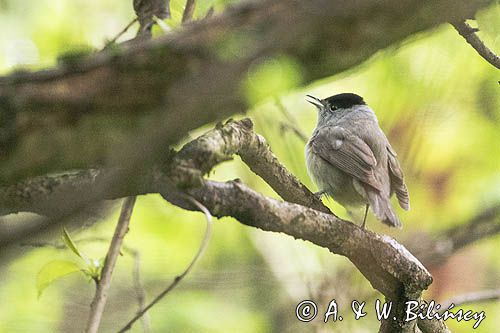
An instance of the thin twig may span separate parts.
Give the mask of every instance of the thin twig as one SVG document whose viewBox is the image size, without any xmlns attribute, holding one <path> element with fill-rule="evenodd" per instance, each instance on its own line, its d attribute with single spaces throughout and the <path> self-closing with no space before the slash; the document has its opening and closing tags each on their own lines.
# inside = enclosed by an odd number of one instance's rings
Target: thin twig
<svg viewBox="0 0 500 333">
<path fill-rule="evenodd" d="M 482 302 L 500 300 L 500 289 L 495 290 L 486 290 L 477 292 L 473 292 L 455 296 L 441 303 L 441 307 L 438 313 L 444 313 L 452 303 L 454 306 L 458 306 L 470 303 L 475 303 Z"/>
<path fill-rule="evenodd" d="M 122 244 L 121 250 L 131 256 L 133 260 L 132 280 L 139 308 L 138 312 L 145 307 L 145 292 L 141 282 L 140 271 L 140 252 L 134 248 Z M 44 242 L 33 242 L 29 243 L 23 243 L 19 246 L 38 248 L 45 248 L 50 247 L 59 250 L 67 249 L 67 245 L 62 242 L 58 243 Z M 107 242 L 110 240 L 102 237 L 101 237 L 89 237 L 73 241 L 77 244 L 87 242 Z M 147 313 L 141 319 L 143 330 L 146 333 L 150 331 L 150 319 Z"/>
<path fill-rule="evenodd" d="M 184 10 L 182 19 L 182 23 L 185 24 L 191 21 L 193 17 L 196 5 L 196 1 L 194 0 L 187 0 L 186 3 Z"/>
<path fill-rule="evenodd" d="M 476 35 L 477 29 L 470 26 L 465 20 L 461 22 L 453 22 L 451 23 L 457 31 L 477 52 L 483 58 L 498 69 L 500 69 L 500 57 L 495 54 L 492 50 L 488 48 L 480 38 Z"/>
<path fill-rule="evenodd" d="M 281 130 L 289 130 L 291 131 L 299 137 L 302 141 L 307 142 L 308 138 L 306 134 L 300 129 L 298 124 L 296 120 L 294 118 L 286 109 L 279 98 L 275 98 L 275 103 L 278 108 L 285 118 L 285 122 L 281 122 Z"/>
<path fill-rule="evenodd" d="M 133 282 L 136 296 L 139 308 L 138 311 L 142 311 L 145 307 L 145 292 L 141 282 L 140 271 L 140 254 L 138 251 L 134 251 L 133 256 L 134 260 L 133 271 Z M 142 327 L 144 332 L 146 333 L 150 331 L 150 317 L 146 312 L 141 318 Z"/>
<path fill-rule="evenodd" d="M 138 18 L 136 17 L 121 31 L 112 39 L 106 43 L 106 44 L 102 49 L 102 51 L 106 50 L 110 45 L 114 44 L 117 40 L 119 38 L 128 31 L 128 30 L 132 25 L 138 21 Z"/>
<path fill-rule="evenodd" d="M 128 230 L 129 224 L 136 198 L 135 196 L 126 198 L 123 204 L 118 222 L 105 260 L 100 279 L 96 283 L 96 290 L 94 298 L 91 304 L 89 318 L 87 324 L 86 333 L 96 333 L 99 327 L 106 302 L 111 281 L 112 273 L 116 263 L 124 237 Z"/>
<path fill-rule="evenodd" d="M 302 141 L 307 142 L 308 140 L 304 133 L 297 127 L 292 124 L 291 124 L 284 121 L 280 122 L 280 129 L 281 133 L 283 133 L 289 131 L 293 133 L 302 140 Z"/>
<path fill-rule="evenodd" d="M 487 238 L 494 237 L 500 233 L 500 202 L 485 209 L 468 221 L 464 223 L 460 223 L 450 228 L 443 230 L 432 236 L 415 234 L 410 236 L 405 244 L 415 256 L 427 266 L 438 266 L 460 250 L 469 245 Z"/>
<path fill-rule="evenodd" d="M 192 197 L 187 195 L 183 195 L 184 198 L 188 200 L 194 205 L 201 211 L 205 214 L 206 220 L 206 228 L 204 237 L 200 246 L 196 254 L 190 263 L 184 271 L 180 275 L 176 276 L 170 285 L 158 295 L 145 307 L 134 316 L 123 328 L 118 331 L 118 333 L 122 333 L 128 331 L 136 321 L 140 318 L 151 308 L 167 295 L 170 291 L 174 289 L 178 284 L 191 270 L 194 265 L 200 257 L 204 251 L 208 244 L 209 238 L 210 240 L 212 221 L 212 216 L 208 209 L 199 202 Z"/>
</svg>

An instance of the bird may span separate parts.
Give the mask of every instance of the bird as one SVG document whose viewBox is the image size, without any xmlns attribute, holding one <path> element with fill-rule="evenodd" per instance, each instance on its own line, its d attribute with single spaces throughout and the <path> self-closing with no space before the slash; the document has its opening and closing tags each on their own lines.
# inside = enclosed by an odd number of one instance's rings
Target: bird
<svg viewBox="0 0 500 333">
<path fill-rule="evenodd" d="M 369 107 L 361 96 L 353 93 L 340 93 L 324 99 L 320 99 L 311 95 L 307 95 L 309 103 L 313 104 L 318 110 L 318 119 L 316 127 L 306 145 L 305 150 L 307 172 L 319 189 L 318 196 L 326 194 L 348 210 L 365 206 L 364 218 L 361 227 L 365 228 L 369 206 L 379 221 L 391 227 L 402 228 L 402 224 L 395 212 L 390 200 L 391 196 L 395 193 L 400 206 L 405 210 L 410 210 L 409 192 L 405 182 L 404 175 L 395 151 L 379 125 L 378 120 L 373 110 Z"/>
</svg>

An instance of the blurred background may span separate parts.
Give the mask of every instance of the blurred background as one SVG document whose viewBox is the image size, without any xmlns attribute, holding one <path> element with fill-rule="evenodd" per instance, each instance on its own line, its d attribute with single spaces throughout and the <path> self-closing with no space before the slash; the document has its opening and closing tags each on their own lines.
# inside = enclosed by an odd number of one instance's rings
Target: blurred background
<svg viewBox="0 0 500 333">
<path fill-rule="evenodd" d="M 302 135 L 310 135 L 316 123 L 316 109 L 304 100 L 305 93 L 324 98 L 343 91 L 361 94 L 378 115 L 380 124 L 398 153 L 409 187 L 412 211 L 397 210 L 405 229 L 390 230 L 370 216 L 367 225 L 370 230 L 391 235 L 401 242 L 465 223 L 489 207 L 500 204 L 500 112 L 499 73 L 476 53 L 451 26 L 445 25 L 405 40 L 402 44 L 380 52 L 356 68 L 305 87 L 301 83 L 301 68 L 287 58 L 274 58 L 252 67 L 242 87 L 251 107 L 247 114 L 256 124 L 256 132 L 264 136 L 282 163 L 312 190 L 317 191 L 306 173 Z M 142 332 L 149 327 L 149 332 L 347 332 L 372 332 L 379 329 L 373 310 L 373 301 L 380 296 L 346 258 L 334 255 L 319 247 L 281 234 L 268 233 L 244 226 L 228 217 L 215 222 L 209 247 L 194 269 L 176 289 L 150 311 L 144 322 L 135 324 L 131 332 Z M 38 0 L 0 0 L 0 72 L 4 75 L 19 68 L 40 69 L 55 65 L 60 54 L 70 51 L 100 49 L 134 18 L 132 1 L 104 0 Z M 101 332 L 113 332 L 131 318 L 137 310 L 138 272 L 146 300 L 150 300 L 180 274 L 197 250 L 203 235 L 205 221 L 202 214 L 184 211 L 167 203 L 158 194 L 139 197 L 125 241 L 126 248 L 119 258 L 101 328 Z M 52 260 L 80 261 L 71 251 L 47 245 L 40 247 L 27 244 L 23 255 L 0 268 L 0 332 L 78 332 L 83 328 L 95 286 L 81 273 L 70 274 L 48 285 L 40 296 L 40 275 Z M 462 293 L 500 287 L 500 239 L 498 235 L 473 244 L 458 252 L 444 264 L 430 268 L 435 281 L 423 297 L 440 302 Z M 70 232 L 79 249 L 95 260 L 104 257 L 117 219 L 120 202 L 115 202 L 114 214 L 96 217 L 101 223 Z M 257 191 L 273 197 L 278 195 L 236 158 L 217 167 L 210 177 L 219 180 L 239 178 Z M 491 49 L 500 54 L 500 6 L 499 2 L 477 14 L 480 36 Z M 463 308 L 486 312 L 486 317 L 476 332 L 493 332 L 497 330 L 500 314 L 500 301 L 480 304 L 467 304 Z M 303 299 L 313 299 L 321 309 L 318 318 L 308 325 L 295 319 L 295 307 Z M 344 318 L 342 322 L 324 324 L 320 317 L 331 299 L 336 299 Z M 216 1 L 198 0 L 195 16 L 203 17 L 212 5 L 218 13 L 233 1 Z M 164 22 L 173 29 L 179 26 L 185 1 L 171 1 L 172 17 Z M 354 321 L 349 303 L 354 299 L 367 301 L 368 317 Z M 447 320 L 452 332 L 471 332 L 473 322 Z M 337 215 L 348 219 L 345 209 L 330 200 L 325 201 Z M 191 133 L 194 138 L 209 129 L 211 125 Z M 119 40 L 134 37 L 135 26 Z M 165 33 L 156 28 L 155 35 Z"/>
</svg>

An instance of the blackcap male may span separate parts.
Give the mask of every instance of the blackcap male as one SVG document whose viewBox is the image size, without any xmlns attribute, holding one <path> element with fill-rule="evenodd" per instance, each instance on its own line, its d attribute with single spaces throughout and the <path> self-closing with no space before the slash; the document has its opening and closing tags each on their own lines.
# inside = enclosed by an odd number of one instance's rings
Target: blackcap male
<svg viewBox="0 0 500 333">
<path fill-rule="evenodd" d="M 410 208 L 408 190 L 404 181 L 404 176 L 395 152 L 379 126 L 377 118 L 373 110 L 367 106 L 362 97 L 352 93 L 342 93 L 322 100 L 307 94 L 310 103 L 316 106 L 318 110 L 318 122 L 312 136 L 308 142 L 305 151 L 308 173 L 320 190 L 319 194 L 326 194 L 348 209 L 365 205 L 365 213 L 362 227 L 364 228 L 369 206 L 378 219 L 389 226 L 402 228 L 401 222 L 395 213 L 390 201 L 391 194 L 395 193 L 401 207 L 406 210 Z"/>
</svg>

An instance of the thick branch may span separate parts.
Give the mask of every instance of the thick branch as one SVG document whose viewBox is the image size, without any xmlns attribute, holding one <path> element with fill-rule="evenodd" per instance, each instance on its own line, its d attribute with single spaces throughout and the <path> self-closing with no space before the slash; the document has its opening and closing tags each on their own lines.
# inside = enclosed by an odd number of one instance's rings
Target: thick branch
<svg viewBox="0 0 500 333">
<path fill-rule="evenodd" d="M 423 290 L 430 282 L 430 276 L 404 248 L 388 237 L 382 237 L 325 213 L 296 204 L 274 200 L 263 196 L 237 183 L 222 184 L 204 181 L 199 188 L 191 191 L 193 196 L 217 216 L 227 215 L 235 217 L 243 223 L 271 231 L 281 231 L 296 237 L 309 240 L 334 252 L 348 256 L 369 278 L 373 285 L 389 297 L 394 298 L 401 290 L 412 291 Z M 232 122 L 216 129 L 186 145 L 173 159 L 167 175 L 157 170 L 139 179 L 130 186 L 116 188 L 110 187 L 97 191 L 101 199 L 108 199 L 144 193 L 162 193 L 169 196 L 167 192 L 176 190 L 178 170 L 197 166 L 205 173 L 218 162 L 228 158 L 233 152 L 240 152 L 253 169 L 267 181 L 278 183 L 276 179 L 281 179 L 290 189 L 281 188 L 276 184 L 277 193 L 302 204 L 310 202 L 299 197 L 314 197 L 307 189 L 282 167 L 266 146 L 262 138 L 252 133 L 249 119 L 237 122 Z M 11 203 L 10 207 L 4 208 L 4 212 L 18 210 L 36 211 L 46 206 L 50 199 L 57 199 L 50 207 L 60 206 L 64 199 L 74 199 L 86 196 L 81 192 L 73 197 L 66 197 L 64 189 L 87 189 L 92 191 L 92 187 L 106 182 L 113 172 L 93 172 L 81 173 L 79 178 L 55 176 L 55 180 L 44 178 L 27 184 L 36 184 L 34 194 L 30 193 L 31 189 L 22 186 L 5 189 L 1 192 L 5 203 Z M 260 166 L 256 161 L 259 152 L 272 172 L 265 172 L 264 161 Z M 393 265 L 407 265 L 406 270 L 401 270 Z M 215 149 L 210 154 L 209 146 Z"/>
<path fill-rule="evenodd" d="M 500 57 L 495 54 L 491 49 L 489 49 L 477 35 L 476 32 L 479 30 L 472 28 L 465 20 L 460 22 L 455 22 L 451 23 L 460 35 L 475 49 L 477 53 L 487 61 L 498 69 L 500 69 Z"/>
<path fill-rule="evenodd" d="M 234 154 L 238 154 L 251 170 L 261 177 L 286 201 L 300 204 L 324 212 L 330 212 L 326 206 L 280 163 L 267 144 L 264 138 L 253 131 L 253 125 L 250 119 L 244 119 L 240 121 L 232 121 L 217 127 L 187 144 L 162 167 L 168 172 L 170 178 L 180 187 L 193 187 L 203 183 L 203 175 L 208 174 L 213 167 L 219 163 L 231 159 Z M 90 170 L 61 175 L 37 177 L 11 186 L 0 188 L 0 215 L 28 211 L 51 217 L 65 215 L 65 211 L 79 208 L 81 205 L 104 199 L 114 199 L 129 195 L 150 193 L 154 172 L 150 171 L 137 176 L 132 183 L 119 186 L 111 182 L 120 174 L 120 170 Z"/>
<path fill-rule="evenodd" d="M 326 213 L 330 213 L 329 209 L 292 174 L 280 163 L 267 144 L 264 138 L 253 131 L 253 125 L 250 119 L 244 119 L 240 121 L 229 122 L 214 129 L 185 145 L 175 157 L 171 167 L 174 171 L 170 173 L 177 176 L 176 183 L 192 186 L 193 176 L 199 184 L 202 180 L 201 176 L 208 173 L 216 164 L 229 159 L 235 154 L 239 155 L 252 171 L 261 177 L 267 183 L 285 200 L 318 210 Z"/>
<path fill-rule="evenodd" d="M 327 248 L 333 253 L 345 256 L 352 262 L 370 282 L 374 288 L 378 290 L 392 300 L 409 299 L 418 299 L 420 292 L 428 287 L 432 281 L 430 274 L 404 247 L 388 236 L 381 236 L 333 216 L 299 205 L 268 198 L 235 181 L 226 183 L 207 181 L 203 187 L 188 192 L 209 209 L 213 215 L 220 217 L 225 216 L 232 216 L 245 225 L 256 227 L 265 231 L 281 232 L 299 239 L 307 240 L 317 245 Z M 161 183 L 165 183 L 162 192 L 165 198 L 175 204 L 187 209 L 195 209 L 192 205 L 185 201 L 176 193 L 175 189 L 168 186 L 168 182 L 157 179 Z"/>
<path fill-rule="evenodd" d="M 332 215 L 324 213 L 296 204 L 280 201 L 266 197 L 237 182 L 222 183 L 206 181 L 203 186 L 190 190 L 189 194 L 204 205 L 216 216 L 233 216 L 244 224 L 267 231 L 282 232 L 294 237 L 310 241 L 317 245 L 327 248 L 333 253 L 343 255 L 350 259 L 376 289 L 392 300 L 411 299 L 418 299 L 420 293 L 433 281 L 426 269 L 403 247 L 390 237 L 378 235 Z M 185 199 L 168 176 L 160 172 L 155 172 L 148 183 L 144 185 L 151 193 L 160 192 L 171 202 L 184 208 L 194 210 L 194 206 Z M 107 193 L 111 196 L 124 196 L 130 194 L 126 188 L 123 193 Z M 89 185 L 98 177 L 86 177 Z"/>
<path fill-rule="evenodd" d="M 216 216 L 232 216 L 244 224 L 268 231 L 282 232 L 294 237 L 310 241 L 331 251 L 349 258 L 376 289 L 380 291 L 389 299 L 401 304 L 406 300 L 419 298 L 422 290 L 428 287 L 432 279 L 427 271 L 405 248 L 390 237 L 378 235 L 332 215 L 302 205 L 314 202 L 315 197 L 278 162 L 261 137 L 252 132 L 249 119 L 220 126 L 188 144 L 161 170 L 156 169 L 137 179 L 127 187 L 101 186 L 108 183 L 114 172 L 98 171 L 82 173 L 78 180 L 68 177 L 53 182 L 38 180 L 28 184 L 35 184 L 35 196 L 26 195 L 21 186 L 0 191 L 6 202 L 19 209 L 40 209 L 42 199 L 48 202 L 52 196 L 59 200 L 50 207 L 64 206 L 62 199 L 76 200 L 80 196 L 87 198 L 81 191 L 78 196 L 65 196 L 60 187 L 70 189 L 77 183 L 77 189 L 90 189 L 92 193 L 102 199 L 109 199 L 143 193 L 160 193 L 171 202 L 187 209 L 195 209 L 182 191 L 186 191 Z M 263 196 L 238 182 L 220 183 L 199 179 L 200 175 L 206 173 L 216 164 L 226 159 L 237 152 L 253 170 L 271 184 L 279 194 L 302 204 L 280 201 Z M 389 320 L 383 328 L 384 332 L 416 324 Z M 280 180 L 290 188 L 280 187 Z M 93 186 L 99 189 L 92 192 Z"/>
<path fill-rule="evenodd" d="M 153 41 L 110 49 L 92 56 L 67 59 L 56 69 L 31 73 L 19 72 L 0 79 L 0 119 L 13 116 L 15 121 L 1 132 L 8 136 L 0 139 L 0 148 L 7 141 L 9 149 L 0 149 L 0 183 L 8 184 L 28 176 L 73 169 L 86 169 L 102 165 L 104 160 L 115 166 L 156 156 L 158 150 L 150 147 L 161 147 L 176 142 L 190 130 L 245 110 L 246 105 L 241 86 L 250 68 L 258 68 L 259 63 L 275 56 L 286 56 L 297 64 L 296 70 L 302 75 L 304 84 L 343 71 L 360 63 L 379 50 L 400 41 L 406 37 L 445 22 L 471 17 L 478 8 L 492 1 L 488 0 L 457 1 L 451 0 L 428 1 L 410 0 L 357 1 L 280 0 L 252 2 L 233 7 L 221 15 L 187 25 L 180 31 Z M 142 156 L 132 158 L 120 148 L 142 139 Z M 228 53 L 235 40 L 241 40 L 243 45 L 252 45 L 238 54 Z M 131 123 L 144 124 L 143 128 L 131 127 Z M 17 142 L 15 148 L 10 142 Z"/>
<path fill-rule="evenodd" d="M 153 185 L 155 172 L 151 171 L 136 176 L 124 184 L 115 182 L 124 173 L 120 170 L 90 170 L 63 175 L 39 177 L 11 186 L 0 188 L 0 215 L 28 211 L 47 216 L 52 220 L 42 220 L 41 224 L 29 225 L 14 233 L 10 231 L 4 235 L 0 232 L 0 247 L 16 243 L 18 239 L 32 235 L 39 235 L 42 230 L 54 227 L 74 212 L 93 204 L 103 199 L 113 199 L 131 195 L 150 193 Z M 207 173 L 218 163 L 232 158 L 232 154 L 239 154 L 255 173 L 262 177 L 283 199 L 325 212 L 331 211 L 277 160 L 262 137 L 254 133 L 252 123 L 248 118 L 240 121 L 230 122 L 223 126 L 219 126 L 184 146 L 164 167 L 177 186 L 184 187 L 198 186 L 203 183 L 202 175 Z"/>
<path fill-rule="evenodd" d="M 418 327 L 421 331 L 423 333 L 451 333 L 451 332 L 448 328 L 443 320 L 439 320 L 435 319 L 430 320 L 424 319 L 425 320 L 419 319 L 418 322 Z"/>
</svg>

